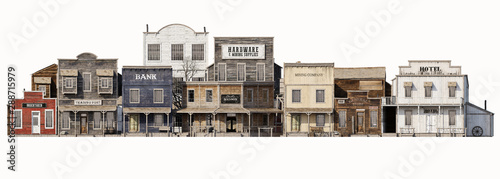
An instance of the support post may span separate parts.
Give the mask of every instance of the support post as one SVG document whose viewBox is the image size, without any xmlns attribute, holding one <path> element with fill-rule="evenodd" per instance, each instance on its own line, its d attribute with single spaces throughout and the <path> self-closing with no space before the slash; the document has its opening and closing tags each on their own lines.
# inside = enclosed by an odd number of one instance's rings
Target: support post
<svg viewBox="0 0 500 179">
<path fill-rule="evenodd" d="M 312 113 L 306 113 L 307 117 L 308 126 L 307 133 L 308 137 L 310 134 L 310 114 Z"/>
<path fill-rule="evenodd" d="M 250 136 L 251 132 L 250 134 L 251 126 L 251 113 L 248 113 L 249 118 L 248 129 L 248 137 L 250 137 Z"/>
<path fill-rule="evenodd" d="M 148 136 L 148 127 L 149 129 L 148 121 L 148 117 L 149 113 L 144 113 L 146 117 L 146 136 Z"/>
<path fill-rule="evenodd" d="M 192 118 L 192 113 L 189 113 L 189 125 L 188 123 L 190 134 L 189 134 L 191 138 L 192 136 L 192 124 L 191 126 L 192 122 L 191 124 Z"/>
<path fill-rule="evenodd" d="M 330 125 L 330 136 L 333 137 L 333 128 L 332 124 L 334 124 L 332 122 L 331 113 L 328 113 Z"/>
<path fill-rule="evenodd" d="M 73 111 L 74 113 L 74 121 L 75 125 L 74 123 L 75 129 L 75 136 L 77 136 L 77 124 L 76 120 L 77 114 L 78 111 Z"/>
<path fill-rule="evenodd" d="M 172 130 L 170 122 L 169 113 L 166 113 L 167 117 L 167 124 L 168 128 L 167 135 L 168 136 L 170 137 L 171 131 Z"/>
</svg>

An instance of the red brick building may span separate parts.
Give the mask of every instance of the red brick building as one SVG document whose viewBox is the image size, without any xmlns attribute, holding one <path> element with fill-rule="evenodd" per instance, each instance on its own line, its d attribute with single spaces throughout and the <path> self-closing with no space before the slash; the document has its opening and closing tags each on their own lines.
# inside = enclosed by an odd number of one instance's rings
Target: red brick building
<svg viewBox="0 0 500 179">
<path fill-rule="evenodd" d="M 13 115 L 16 119 L 15 124 L 15 134 L 32 134 L 36 135 L 43 134 L 57 134 L 56 129 L 57 122 L 56 117 L 56 98 L 43 98 L 43 92 L 39 91 L 24 91 L 24 99 L 15 99 L 15 110 L 13 111 Z"/>
</svg>

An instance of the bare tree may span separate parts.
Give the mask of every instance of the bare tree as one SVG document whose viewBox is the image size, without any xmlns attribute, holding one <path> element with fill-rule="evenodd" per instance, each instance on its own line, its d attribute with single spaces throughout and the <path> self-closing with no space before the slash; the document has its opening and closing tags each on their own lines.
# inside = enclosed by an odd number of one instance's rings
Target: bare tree
<svg viewBox="0 0 500 179">
<path fill-rule="evenodd" d="M 193 78 L 196 74 L 199 69 L 197 67 L 197 63 L 196 63 L 192 60 L 191 60 L 190 56 L 187 56 L 183 62 L 182 67 L 182 71 L 185 81 L 192 81 Z M 172 96 L 173 94 L 173 106 L 177 109 L 181 109 L 182 107 L 182 99 L 183 85 L 182 80 L 174 78 L 173 85 Z"/>
</svg>

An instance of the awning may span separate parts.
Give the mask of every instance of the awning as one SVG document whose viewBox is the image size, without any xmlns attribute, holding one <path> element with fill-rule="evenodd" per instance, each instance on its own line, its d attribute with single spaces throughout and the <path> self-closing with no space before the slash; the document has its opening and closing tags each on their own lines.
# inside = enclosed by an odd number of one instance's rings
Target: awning
<svg viewBox="0 0 500 179">
<path fill-rule="evenodd" d="M 432 82 L 424 82 L 424 87 L 432 87 Z"/>
<path fill-rule="evenodd" d="M 59 73 L 60 73 L 61 76 L 78 76 L 78 70 L 74 69 L 60 69 Z"/>
<path fill-rule="evenodd" d="M 124 113 L 171 113 L 171 108 L 167 107 L 124 107 L 123 110 Z"/>
<path fill-rule="evenodd" d="M 50 84 L 51 82 L 51 77 L 34 77 L 34 83 L 39 84 Z"/>
<path fill-rule="evenodd" d="M 275 108 L 244 108 L 249 111 L 251 112 L 249 113 L 282 113 L 283 111 L 279 109 Z"/>
<path fill-rule="evenodd" d="M 113 69 L 96 69 L 96 75 L 99 76 L 113 76 Z"/>
<path fill-rule="evenodd" d="M 407 86 L 411 87 L 412 86 L 412 82 L 404 82 L 404 86 L 407 87 Z"/>
<path fill-rule="evenodd" d="M 448 86 L 451 86 L 456 87 L 457 85 L 457 83 L 455 82 L 448 82 Z"/>
<path fill-rule="evenodd" d="M 287 108 L 284 110 L 288 113 L 333 113 L 333 108 Z"/>
<path fill-rule="evenodd" d="M 187 114 L 192 113 L 190 114 L 197 113 L 214 113 L 217 108 L 184 108 L 182 109 L 177 111 L 177 113 L 183 113 Z"/>
<path fill-rule="evenodd" d="M 249 111 L 244 108 L 220 108 L 216 110 L 216 113 L 249 113 Z"/>
<path fill-rule="evenodd" d="M 108 105 L 94 106 L 83 106 L 78 105 L 80 106 L 60 106 L 58 107 L 59 111 L 63 112 L 64 111 L 116 111 L 117 107 L 115 106 Z"/>
</svg>

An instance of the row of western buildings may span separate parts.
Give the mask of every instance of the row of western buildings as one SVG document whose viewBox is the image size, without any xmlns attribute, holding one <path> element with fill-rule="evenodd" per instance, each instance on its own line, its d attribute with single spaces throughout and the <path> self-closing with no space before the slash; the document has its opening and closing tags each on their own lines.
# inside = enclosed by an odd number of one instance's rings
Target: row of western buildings
<svg viewBox="0 0 500 179">
<path fill-rule="evenodd" d="M 335 67 L 333 63 L 286 63 L 282 66 L 275 63 L 273 37 L 214 37 L 214 63 L 208 64 L 208 32 L 197 32 L 183 24 L 170 24 L 155 32 L 144 32 L 144 53 L 143 66 L 123 66 L 120 74 L 116 59 L 102 59 L 91 53 L 82 53 L 74 59 L 58 59 L 58 63 L 44 68 L 32 74 L 32 91 L 24 91 L 24 99 L 15 99 L 15 109 L 8 114 L 16 134 L 58 136 L 158 136 L 219 137 L 280 136 L 284 137 L 389 136 L 493 136 L 493 113 L 486 110 L 486 101 L 483 109 L 469 102 L 469 90 L 468 75 L 462 74 L 460 66 L 452 66 L 450 61 L 437 60 L 421 61 L 409 61 L 409 66 L 400 66 L 398 75 L 389 82 L 386 81 L 386 67 L 367 67 L 351 68 Z"/>
</svg>

